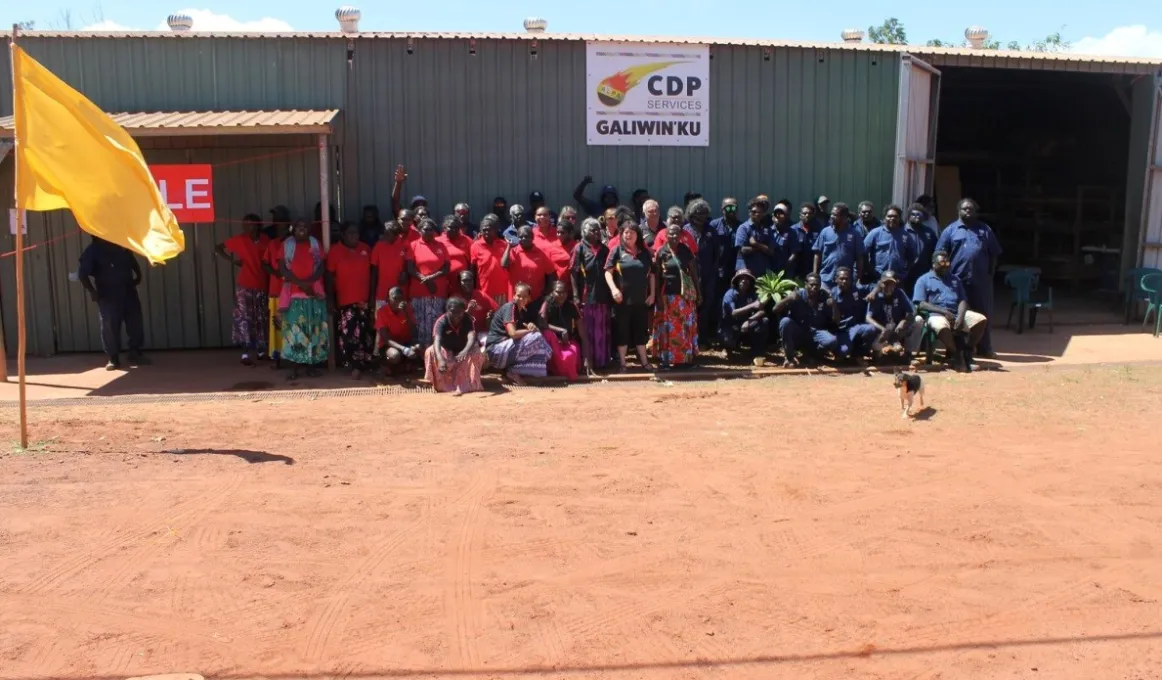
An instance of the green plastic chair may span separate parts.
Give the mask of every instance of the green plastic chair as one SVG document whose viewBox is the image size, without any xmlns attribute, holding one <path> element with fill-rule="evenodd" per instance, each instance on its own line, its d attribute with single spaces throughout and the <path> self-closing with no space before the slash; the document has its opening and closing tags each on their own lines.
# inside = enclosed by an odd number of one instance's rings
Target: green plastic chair
<svg viewBox="0 0 1162 680">
<path fill-rule="evenodd" d="M 1052 287 L 1046 289 L 1047 296 L 1045 300 L 1033 301 L 1033 293 L 1038 289 L 1039 281 L 1039 274 L 1035 271 L 1018 269 L 1008 272 L 1005 276 L 1004 282 L 1013 290 L 1013 297 L 1008 316 L 1006 327 L 1011 327 L 1014 310 L 1018 313 L 1018 324 L 1017 333 L 1021 334 L 1024 330 L 1025 311 L 1029 309 L 1029 328 L 1034 327 L 1038 312 L 1042 310 L 1049 312 L 1050 326 L 1050 333 L 1054 331 L 1053 304 Z"/>
<path fill-rule="evenodd" d="M 1125 308 L 1125 325 L 1129 325 L 1135 304 L 1149 299 L 1149 293 L 1142 288 L 1143 279 L 1150 274 L 1162 274 L 1162 269 L 1146 267 L 1132 269 L 1128 271 L 1124 280 L 1126 301 Z"/>
<path fill-rule="evenodd" d="M 1140 281 L 1140 286 L 1147 294 L 1147 307 L 1143 322 L 1143 328 L 1145 328 L 1152 312 L 1155 317 L 1154 337 L 1158 338 L 1162 330 L 1162 271 L 1154 273 L 1147 273 Z"/>
</svg>

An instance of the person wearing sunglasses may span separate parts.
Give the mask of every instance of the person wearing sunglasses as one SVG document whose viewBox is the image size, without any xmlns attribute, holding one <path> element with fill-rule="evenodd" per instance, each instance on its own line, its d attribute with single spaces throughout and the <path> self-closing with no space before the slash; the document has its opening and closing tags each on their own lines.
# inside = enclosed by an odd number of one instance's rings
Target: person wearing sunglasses
<svg viewBox="0 0 1162 680">
<path fill-rule="evenodd" d="M 734 246 L 735 233 L 741 223 L 737 198 L 727 197 L 722 200 L 721 207 L 721 216 L 710 221 L 710 229 L 716 234 L 721 246 L 720 264 L 717 276 L 718 284 L 717 290 L 728 290 L 736 269 L 737 251 Z"/>
</svg>

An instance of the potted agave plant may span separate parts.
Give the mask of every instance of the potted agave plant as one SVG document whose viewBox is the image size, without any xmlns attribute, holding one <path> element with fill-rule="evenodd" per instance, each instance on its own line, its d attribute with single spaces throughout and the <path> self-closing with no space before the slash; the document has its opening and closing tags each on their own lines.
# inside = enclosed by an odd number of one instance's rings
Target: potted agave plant
<svg viewBox="0 0 1162 680">
<path fill-rule="evenodd" d="M 768 272 L 757 278 L 755 284 L 755 289 L 761 302 L 765 305 L 775 306 L 788 296 L 795 294 L 802 284 L 794 278 L 784 276 L 784 271 L 778 273 Z"/>
</svg>

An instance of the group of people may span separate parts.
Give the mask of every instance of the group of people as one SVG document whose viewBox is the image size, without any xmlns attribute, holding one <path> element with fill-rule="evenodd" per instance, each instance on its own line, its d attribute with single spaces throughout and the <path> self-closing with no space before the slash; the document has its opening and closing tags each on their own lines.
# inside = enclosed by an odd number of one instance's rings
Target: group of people
<svg viewBox="0 0 1162 680">
<path fill-rule="evenodd" d="M 266 359 L 290 365 L 290 377 L 315 374 L 329 356 L 332 323 L 337 362 L 357 378 L 372 369 L 398 375 L 421 368 L 437 390 L 459 393 L 481 389 L 481 373 L 491 366 L 515 384 L 530 376 L 559 375 L 571 380 L 609 368 L 628 371 L 631 353 L 646 371 L 691 367 L 699 354 L 718 342 L 730 353 L 748 350 L 755 357 L 765 356 L 770 345 L 780 343 L 787 367 L 825 359 L 857 361 L 893 351 L 906 356 L 918 348 L 924 325 L 932 329 L 953 364 L 966 369 L 975 354 L 991 354 L 987 324 L 999 243 L 970 198 L 960 201 L 958 220 L 938 231 L 926 196 L 905 211 L 893 204 L 878 216 L 872 203 L 861 203 L 854 216 L 846 204 L 820 199 L 800 206 L 794 222 L 790 201 L 757 196 L 745 203 L 745 221 L 737 198 L 723 198 L 718 218 L 700 195 L 693 193 L 667 211 L 643 189 L 634 192 L 631 206 L 622 205 L 616 188 L 604 186 L 596 202 L 585 195 L 592 178 L 586 177 L 573 193 L 577 205 L 552 212 L 540 192 L 531 192 L 528 208 L 496 198 L 492 211 L 475 224 L 465 202 L 437 223 L 420 195 L 405 206 L 398 201 L 407 173 L 399 167 L 392 196 L 395 218 L 381 223 L 377 206 L 365 206 L 360 222 L 341 222 L 329 252 L 323 252 L 318 222 L 290 221 L 284 208 L 275 208 L 270 223 L 248 214 L 242 232 L 219 245 L 216 251 L 238 268 L 232 336 L 247 366 Z M 779 273 L 803 282 L 797 291 L 777 301 L 762 294 L 763 282 Z M 85 283 L 101 272 L 85 251 L 80 274 Z"/>
</svg>

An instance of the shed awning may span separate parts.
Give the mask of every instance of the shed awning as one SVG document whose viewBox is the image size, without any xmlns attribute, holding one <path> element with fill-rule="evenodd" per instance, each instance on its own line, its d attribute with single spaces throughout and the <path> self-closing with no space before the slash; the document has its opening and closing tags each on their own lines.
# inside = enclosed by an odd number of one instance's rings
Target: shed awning
<svg viewBox="0 0 1162 680">
<path fill-rule="evenodd" d="M 317 134 L 326 134 L 332 132 L 332 124 L 339 110 L 272 110 L 266 111 L 147 112 L 110 114 L 113 119 L 135 137 L 213 136 L 226 135 Z M 0 117 L 0 138 L 12 138 L 14 131 L 14 116 Z"/>
</svg>

